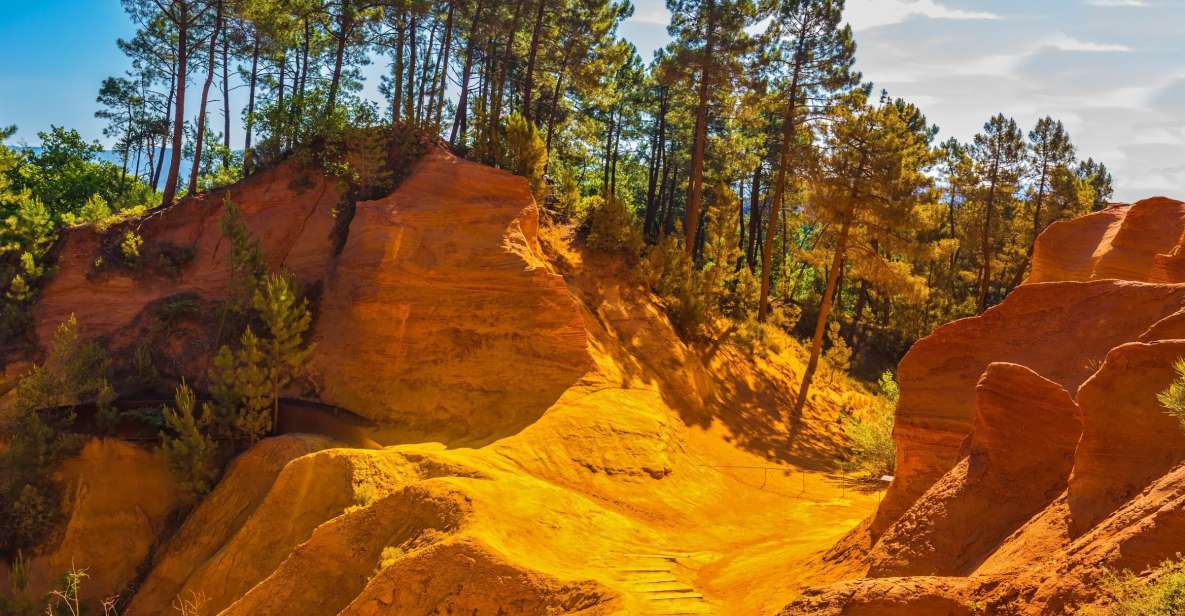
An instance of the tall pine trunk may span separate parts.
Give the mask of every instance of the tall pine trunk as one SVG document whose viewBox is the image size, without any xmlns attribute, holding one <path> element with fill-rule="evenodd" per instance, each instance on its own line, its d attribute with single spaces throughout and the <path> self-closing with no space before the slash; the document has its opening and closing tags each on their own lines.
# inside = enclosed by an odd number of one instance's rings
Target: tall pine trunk
<svg viewBox="0 0 1185 616">
<path fill-rule="evenodd" d="M 666 147 L 666 138 L 665 134 L 668 98 L 667 97 L 668 92 L 665 86 L 660 88 L 660 102 L 656 129 L 652 149 L 652 162 L 649 175 L 644 230 L 644 235 L 649 239 L 655 236 L 652 230 L 655 225 L 658 205 L 656 190 L 658 183 L 659 174 L 664 163 L 663 157 Z"/>
<path fill-rule="evenodd" d="M 698 231 L 700 219 L 703 188 L 703 177 L 707 127 L 708 118 L 707 114 L 710 95 L 710 80 L 711 74 L 710 65 L 713 60 L 716 20 L 714 0 L 709 0 L 707 4 L 707 27 L 704 52 L 701 59 L 699 89 L 690 173 L 685 225 L 685 247 L 689 257 L 694 257 L 697 244 Z"/>
<path fill-rule="evenodd" d="M 325 112 L 326 117 L 331 116 L 335 110 L 337 96 L 339 91 L 346 47 L 348 40 L 352 33 L 353 23 L 353 16 L 350 9 L 348 3 L 344 3 L 339 19 L 339 30 L 336 37 L 337 43 L 334 58 L 334 65 L 328 95 L 328 100 Z"/>
<path fill-rule="evenodd" d="M 404 115 L 407 122 L 414 122 L 414 110 L 415 80 L 417 61 L 417 16 L 414 10 L 409 15 L 408 38 L 407 71 Z"/>
<path fill-rule="evenodd" d="M 206 116 L 209 91 L 212 85 L 215 73 L 217 53 L 217 44 L 222 25 L 222 16 L 223 4 L 220 0 L 217 4 L 214 28 L 211 34 L 208 57 L 208 69 L 200 100 L 196 129 L 194 155 L 188 188 L 189 195 L 196 194 L 202 159 L 206 124 Z"/>
<path fill-rule="evenodd" d="M 473 58 L 477 43 L 477 32 L 480 19 L 486 0 L 478 0 L 472 21 L 472 25 L 468 42 L 457 109 L 449 142 L 455 148 L 458 144 L 458 136 L 464 140 L 467 124 L 467 104 L 469 96 L 469 87 Z"/>
<path fill-rule="evenodd" d="M 430 113 L 433 117 L 433 134 L 440 133 L 444 103 L 445 89 L 448 80 L 449 60 L 452 44 L 453 20 L 456 0 L 450 0 L 448 11 L 446 15 L 445 29 L 442 42 L 441 53 L 438 72 L 434 79 L 434 95 Z"/>
<path fill-rule="evenodd" d="M 523 115 L 529 122 L 533 116 L 531 106 L 532 97 L 534 86 L 534 75 L 536 67 L 539 43 L 547 0 L 539 0 L 533 28 L 523 91 Z"/>
<path fill-rule="evenodd" d="M 424 112 L 426 85 L 429 79 L 430 63 L 436 41 L 436 36 L 438 21 L 433 19 L 428 44 L 422 57 L 421 68 L 417 90 L 416 107 L 414 121 L 418 126 L 424 124 Z"/>
<path fill-rule="evenodd" d="M 756 262 L 756 255 L 755 248 L 760 230 L 761 215 L 759 198 L 762 166 L 759 162 L 754 172 L 750 192 L 750 207 L 748 240 L 746 250 L 746 259 L 748 267 L 753 268 Z"/>
<path fill-rule="evenodd" d="M 990 185 L 984 220 L 984 226 L 982 234 L 982 254 L 983 262 L 981 272 L 978 312 L 982 313 L 986 310 L 990 291 L 991 269 L 991 245 L 990 232 L 994 215 L 996 194 L 999 177 L 999 157 L 998 154 L 993 163 L 990 180 Z"/>
<path fill-rule="evenodd" d="M 250 174 L 254 165 L 252 146 L 252 134 L 254 123 L 254 118 L 258 72 L 258 64 L 260 53 L 260 44 L 257 32 L 254 32 L 255 38 L 253 46 L 251 74 L 249 80 L 249 96 L 246 120 L 244 150 L 244 173 Z"/>
<path fill-rule="evenodd" d="M 162 197 L 162 206 L 170 206 L 174 202 L 178 184 L 180 168 L 180 159 L 184 136 L 184 120 L 187 76 L 188 50 L 189 9 L 188 2 L 182 1 L 179 5 L 178 31 L 176 85 L 174 121 L 169 168 Z"/>
<path fill-rule="evenodd" d="M 1030 265 L 1034 254 L 1037 238 L 1044 229 L 1041 225 L 1041 216 L 1048 180 L 1048 163 L 1043 161 L 1041 174 L 1038 187 L 1038 192 L 1034 206 L 1033 227 L 1029 243 L 1026 249 L 1026 254 L 1012 281 L 1011 288 L 1019 286 L 1024 281 L 1024 276 Z"/>
<path fill-rule="evenodd" d="M 226 168 L 230 166 L 230 159 L 231 149 L 230 138 L 231 126 L 229 94 L 229 36 L 224 33 L 222 41 L 222 96 L 224 120 L 223 143 L 224 148 L 223 153 L 223 167 Z"/>
<path fill-rule="evenodd" d="M 829 271 L 827 282 L 823 295 L 812 341 L 809 360 L 800 385 L 792 419 L 801 416 L 819 361 L 828 320 L 847 250 L 847 244 L 854 213 L 855 201 L 855 190 L 853 190 L 852 200 L 845 212 L 842 225 Z"/>
<path fill-rule="evenodd" d="M 400 124 L 403 107 L 402 100 L 403 96 L 404 50 L 406 31 L 406 13 L 401 12 L 399 16 L 399 24 L 396 35 L 395 54 L 392 77 L 392 120 L 394 124 Z"/>
<path fill-rule="evenodd" d="M 791 146 L 796 135 L 797 102 L 803 65 L 806 59 L 805 48 L 805 23 L 800 34 L 794 64 L 786 109 L 784 113 L 782 141 L 779 148 L 778 169 L 770 202 L 770 211 L 762 259 L 761 287 L 758 320 L 763 323 L 768 317 L 770 310 L 770 302 L 769 298 L 772 274 L 773 242 L 777 233 L 777 227 L 784 199 L 790 161 Z"/>
</svg>

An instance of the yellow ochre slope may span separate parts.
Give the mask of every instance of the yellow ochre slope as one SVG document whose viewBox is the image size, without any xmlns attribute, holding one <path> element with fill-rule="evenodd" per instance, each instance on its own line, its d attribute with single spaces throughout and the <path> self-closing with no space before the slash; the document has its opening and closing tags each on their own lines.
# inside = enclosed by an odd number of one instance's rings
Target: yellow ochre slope
<svg viewBox="0 0 1185 616">
<path fill-rule="evenodd" d="M 231 190 L 273 264 L 287 267 L 307 284 L 322 284 L 314 376 L 321 396 L 383 426 L 347 443 L 298 431 L 265 440 L 233 462 L 220 483 L 147 558 L 126 614 L 167 613 L 178 596 L 202 605 L 201 614 L 760 614 L 777 612 L 803 588 L 855 574 L 824 563 L 821 553 L 871 513 L 880 496 L 835 471 L 846 444 L 839 421 L 841 409 L 861 409 L 869 399 L 842 374 L 822 378 L 802 417 L 786 422 L 803 364 L 803 350 L 790 338 L 776 337 L 761 351 L 724 341 L 689 346 L 679 339 L 655 297 L 629 278 L 618 261 L 574 248 L 565 228 L 539 225 L 537 208 L 523 179 L 432 151 L 392 196 L 361 204 L 341 256 L 313 257 L 311 228 L 332 226 L 317 184 L 312 202 L 292 192 L 291 168 L 268 171 Z M 115 302 L 126 281 L 72 279 L 47 291 L 42 310 L 48 314 L 78 313 L 82 326 L 103 327 L 112 340 L 135 340 L 136 310 L 116 319 L 105 309 L 88 321 L 84 298 Z M 158 298 L 185 288 L 217 295 L 225 249 L 214 245 L 198 249 L 196 271 L 151 293 Z M 217 206 L 196 198 L 144 229 L 146 243 L 157 233 L 175 237 L 186 220 L 217 220 L 185 211 Z M 63 254 L 87 258 L 85 238 L 68 238 Z M 293 219 L 305 221 L 295 232 L 280 226 Z"/>
</svg>

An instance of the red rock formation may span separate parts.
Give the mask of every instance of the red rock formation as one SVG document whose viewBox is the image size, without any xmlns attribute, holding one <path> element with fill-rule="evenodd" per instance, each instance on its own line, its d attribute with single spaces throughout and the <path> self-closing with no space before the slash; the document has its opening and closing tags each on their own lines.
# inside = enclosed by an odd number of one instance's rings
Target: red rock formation
<svg viewBox="0 0 1185 616">
<path fill-rule="evenodd" d="M 780 612 L 778 616 L 973 616 L 977 613 L 969 584 L 958 578 L 923 577 L 908 577 L 850 581 L 819 589 L 810 589 Z"/>
<path fill-rule="evenodd" d="M 85 335 L 107 337 L 113 350 L 126 349 L 145 340 L 155 341 L 158 364 L 190 379 L 203 376 L 221 329 L 218 303 L 227 293 L 229 248 L 219 228 L 224 199 L 238 204 L 271 269 L 289 271 L 321 297 L 312 338 L 319 344 L 311 371 L 312 388 L 319 398 L 423 439 L 478 443 L 516 432 L 539 415 L 590 368 L 585 331 L 574 297 L 541 257 L 536 236 L 538 213 L 525 179 L 433 149 L 394 193 L 376 201 L 358 202 L 340 255 L 334 255 L 335 211 L 346 197 L 340 182 L 290 160 L 223 191 L 205 194 L 145 217 L 137 226 L 144 240 L 142 267 L 131 269 L 110 265 L 97 272 L 92 266 L 106 240 L 87 227 L 68 233 L 59 254 L 58 275 L 51 278 L 36 308 L 38 339 L 48 340 L 57 324 L 74 313 Z M 161 325 L 160 306 L 182 296 L 194 298 L 200 314 L 189 323 Z M 160 266 L 161 260 L 178 251 L 192 255 L 176 272 Z"/>
<path fill-rule="evenodd" d="M 1065 490 L 1081 425 L 1078 407 L 1063 388 L 1024 367 L 1012 364 L 996 363 L 989 365 L 978 385 L 976 415 L 968 455 L 934 485 L 881 537 L 871 554 L 870 576 L 881 577 L 912 575 L 962 575 L 972 571 L 999 545 L 1001 541 Z"/>
<path fill-rule="evenodd" d="M 1079 389 L 1077 398 L 1084 417 L 1082 438 L 1075 457 L 1075 466 L 1069 482 L 1069 503 L 1073 531 L 1077 534 L 1084 532 L 1137 494 L 1146 486 L 1185 458 L 1185 433 L 1176 419 L 1166 414 L 1155 397 L 1175 379 L 1173 363 L 1185 356 L 1185 339 L 1147 343 L 1133 343 L 1120 346 L 1113 350 L 1097 373 Z"/>
<path fill-rule="evenodd" d="M 321 398 L 371 417 L 412 427 L 423 433 L 477 439 L 517 430 L 536 417 L 589 368 L 584 325 L 564 282 L 542 260 L 536 237 L 537 210 L 525 180 L 508 173 L 437 152 L 427 156 L 415 173 L 387 198 L 358 204 L 348 241 L 326 282 L 324 303 L 315 336 L 319 348 L 313 366 Z"/>
<path fill-rule="evenodd" d="M 1084 281 L 1091 280 L 1099 260 L 1111 247 L 1113 239 L 1118 232 L 1131 205 L 1117 205 L 1098 212 L 1070 220 L 1056 222 L 1047 227 L 1040 235 L 1035 245 L 1030 274 L 1025 283 L 1065 281 Z"/>
<path fill-rule="evenodd" d="M 334 210 L 345 195 L 337 182 L 290 162 L 259 173 L 223 191 L 200 194 L 173 207 L 148 214 L 135 227 L 144 240 L 140 269 L 132 270 L 108 263 L 99 270 L 94 266 L 103 253 L 104 237 L 88 226 L 65 233 L 55 275 L 50 277 L 37 305 L 37 336 L 40 341 L 48 341 L 57 325 L 74 313 L 87 336 L 103 337 L 115 336 L 117 346 L 137 337 L 127 330 L 148 304 L 183 292 L 214 299 L 226 296 L 228 247 L 219 228 L 223 205 L 227 198 L 238 206 L 247 225 L 259 240 L 268 267 L 291 271 L 308 285 L 320 279 L 328 269 L 330 233 L 334 225 Z M 160 268 L 162 254 L 189 255 L 177 276 Z"/>
<path fill-rule="evenodd" d="M 1150 327 L 1185 304 L 1185 287 L 1113 281 L 1027 285 L 1018 288 L 1004 302 L 980 316 L 947 324 L 914 345 L 898 367 L 901 392 L 895 435 L 898 445 L 897 475 L 875 519 L 872 531 L 879 534 L 901 515 L 921 494 L 955 465 L 971 432 L 976 400 L 975 385 L 990 362 L 1008 362 L 1025 366 L 1072 392 L 1091 375 L 1111 348 L 1137 339 Z"/>
<path fill-rule="evenodd" d="M 1179 254 L 1185 229 L 1185 203 L 1157 196 L 1128 206 L 1116 206 L 1071 220 L 1053 223 L 1040 236 L 1035 247 L 1032 270 L 1027 283 L 1113 279 L 1156 282 L 1185 282 L 1185 264 Z"/>
<path fill-rule="evenodd" d="M 1029 281 L 984 315 L 946 325 L 914 346 L 900 366 L 901 400 L 898 409 L 898 475 L 874 519 L 868 560 L 871 575 L 914 575 L 843 583 L 811 591 L 785 609 L 784 614 L 962 614 L 968 605 L 990 614 L 1078 614 L 1085 606 L 1109 600 L 1100 593 L 1104 576 L 1115 569 L 1141 572 L 1185 551 L 1185 429 L 1160 406 L 1155 396 L 1176 378 L 1173 363 L 1185 355 L 1185 237 L 1185 203 L 1158 197 L 1053 225 L 1040 236 Z M 1021 366 L 991 365 L 979 386 L 974 428 L 971 424 L 972 377 L 991 361 L 1013 362 Z M 1081 436 L 1073 443 L 1077 414 L 1081 416 Z M 968 454 L 948 473 L 962 451 Z"/>
</svg>

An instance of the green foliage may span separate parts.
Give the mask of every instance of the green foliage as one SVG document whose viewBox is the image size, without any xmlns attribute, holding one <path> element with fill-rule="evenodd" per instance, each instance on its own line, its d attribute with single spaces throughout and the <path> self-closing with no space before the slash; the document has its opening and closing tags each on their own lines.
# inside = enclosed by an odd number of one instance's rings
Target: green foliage
<svg viewBox="0 0 1185 616">
<path fill-rule="evenodd" d="M 295 380 L 303 376 L 314 346 L 306 344 L 304 339 L 311 323 L 311 317 L 306 300 L 300 298 L 295 281 L 289 276 L 271 274 L 255 293 L 253 306 L 259 319 L 265 326 L 267 336 L 257 336 L 249 325 L 245 330 L 236 351 L 224 346 L 219 350 L 210 373 L 211 391 L 215 401 L 212 414 L 222 433 L 237 440 L 253 443 L 274 430 L 278 415 L 280 392 Z"/>
<path fill-rule="evenodd" d="M 141 212 L 152 197 L 152 191 L 136 178 L 126 179 L 118 167 L 95 159 L 100 150 L 96 144 L 85 142 L 77 132 L 55 127 L 48 132 L 39 133 L 43 146 L 37 151 L 16 151 L 0 145 L 0 285 L 6 290 L 0 300 L 0 341 L 10 340 L 26 331 L 30 323 L 28 309 L 47 270 L 46 257 L 62 226 L 91 222 L 102 230 L 131 213 Z"/>
<path fill-rule="evenodd" d="M 271 394 L 261 341 L 248 325 L 241 338 L 239 350 L 232 352 L 229 347 L 223 346 L 215 357 L 214 366 L 211 370 L 212 393 L 217 403 L 216 412 L 223 429 L 231 438 L 253 444 L 273 430 Z"/>
<path fill-rule="evenodd" d="M 544 171 L 547 167 L 548 155 L 544 141 L 537 127 L 518 112 L 506 119 L 506 143 L 508 154 L 508 166 L 517 175 L 527 178 L 536 199 L 543 200 L 546 196 L 546 185 L 544 181 Z"/>
<path fill-rule="evenodd" d="M 0 595 L 0 613 L 10 616 L 38 616 L 41 612 L 38 606 L 29 595 L 28 587 L 30 582 L 29 564 L 22 551 L 18 550 L 15 556 L 9 564 L 10 570 L 10 586 L 8 594 Z"/>
<path fill-rule="evenodd" d="M 220 225 L 223 236 L 231 246 L 228 264 L 229 273 L 227 306 L 230 311 L 241 314 L 249 308 L 256 290 L 266 271 L 259 242 L 251 233 L 236 205 L 228 199 L 224 201 Z"/>
<path fill-rule="evenodd" d="M 202 313 L 197 294 L 184 293 L 172 296 L 163 300 L 154 306 L 152 311 L 164 333 L 168 334 L 172 332 L 176 325 L 186 320 L 198 317 Z"/>
<path fill-rule="evenodd" d="M 133 230 L 129 229 L 125 231 L 119 246 L 120 253 L 125 263 L 132 265 L 138 264 L 140 259 L 140 251 L 143 244 L 143 238 Z"/>
<path fill-rule="evenodd" d="M 1110 600 L 1105 606 L 1092 612 L 1097 616 L 1177 616 L 1185 612 L 1185 561 L 1179 559 L 1166 562 L 1139 575 L 1128 571 L 1108 573 L 1103 579 L 1102 591 Z"/>
<path fill-rule="evenodd" d="M 625 201 L 611 197 L 607 199 L 601 199 L 590 208 L 589 223 L 590 229 L 587 238 L 587 247 L 598 251 L 623 255 L 630 259 L 636 259 L 644 247 L 644 242 L 634 213 Z"/>
<path fill-rule="evenodd" d="M 8 449 L 0 459 L 0 554 L 35 547 L 41 543 L 58 521 L 60 489 L 52 480 L 53 469 L 71 443 L 65 431 L 75 418 L 72 412 L 60 412 L 43 417 L 43 411 L 94 399 L 100 406 L 109 405 L 113 399 L 113 390 L 107 378 L 110 363 L 101 346 L 94 342 L 82 340 L 76 319 L 72 316 L 56 330 L 44 363 L 33 367 L 16 386 L 16 417 L 12 424 L 4 427 L 11 435 Z"/>
<path fill-rule="evenodd" d="M 199 414 L 194 392 L 183 381 L 175 393 L 175 408 L 167 406 L 163 409 L 163 414 L 166 430 L 161 432 L 161 451 L 168 467 L 182 488 L 198 495 L 203 495 L 211 489 L 220 471 L 218 445 L 210 433 L 213 422 L 213 414 L 208 403 L 203 404 Z"/>
<path fill-rule="evenodd" d="M 709 311 L 709 301 L 704 292 L 703 277 L 686 254 L 679 234 L 667 234 L 647 252 L 638 269 L 641 278 L 665 303 L 667 313 L 676 329 L 685 337 L 699 337 L 702 333 L 701 329 L 707 322 Z"/>
<path fill-rule="evenodd" d="M 881 396 L 866 409 L 863 416 L 845 418 L 844 431 L 852 443 L 854 466 L 865 471 L 872 477 L 890 476 L 894 473 L 896 458 L 896 445 L 892 437 L 896 408 L 899 397 L 899 389 L 892 373 L 885 371 L 880 378 Z"/>
<path fill-rule="evenodd" d="M 1181 423 L 1183 429 L 1185 429 L 1185 358 L 1181 358 L 1174 363 L 1173 368 L 1176 374 L 1176 379 L 1164 390 L 1157 395 L 1157 399 L 1167 414 L 1171 415 Z"/>
<path fill-rule="evenodd" d="M 825 358 L 833 371 L 847 372 L 851 367 L 852 350 L 847 344 L 841 333 L 841 327 L 840 323 L 834 321 L 829 324 L 827 336 L 830 346 L 825 354 Z"/>
</svg>

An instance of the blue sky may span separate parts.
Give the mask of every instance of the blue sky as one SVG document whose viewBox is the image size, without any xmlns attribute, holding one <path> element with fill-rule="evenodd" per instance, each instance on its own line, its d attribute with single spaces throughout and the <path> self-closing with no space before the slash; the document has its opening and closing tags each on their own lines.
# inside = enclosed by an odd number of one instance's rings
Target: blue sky
<svg viewBox="0 0 1185 616">
<path fill-rule="evenodd" d="M 859 69 L 879 87 L 918 103 L 947 136 L 969 139 L 990 115 L 1002 111 L 1028 127 L 1046 113 L 1065 121 L 1082 153 L 1101 159 L 1113 169 L 1120 199 L 1130 200 L 1160 194 L 1185 198 L 1185 35 L 1185 0 L 848 0 L 847 16 L 856 30 Z M 127 65 L 113 41 L 133 33 L 118 0 L 0 0 L 0 125 L 17 124 L 21 129 L 14 141 L 36 144 L 36 132 L 54 124 L 78 128 L 88 138 L 100 139 L 103 122 L 93 117 L 98 86 L 103 77 L 120 73 Z M 636 14 L 622 29 L 646 59 L 667 41 L 664 0 L 635 0 Z M 232 93 L 232 106 L 239 108 L 246 93 Z"/>
</svg>

